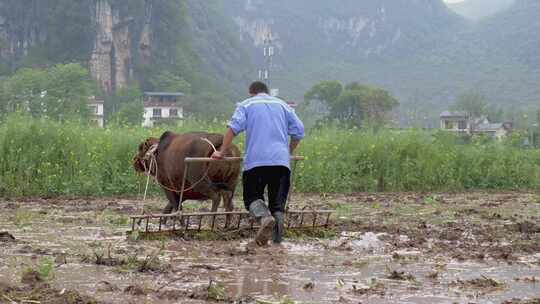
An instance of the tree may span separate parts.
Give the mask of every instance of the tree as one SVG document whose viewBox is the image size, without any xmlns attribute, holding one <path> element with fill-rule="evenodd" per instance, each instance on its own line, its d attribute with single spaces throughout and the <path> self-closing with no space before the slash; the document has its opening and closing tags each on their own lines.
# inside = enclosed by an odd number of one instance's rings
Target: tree
<svg viewBox="0 0 540 304">
<path fill-rule="evenodd" d="M 131 103 L 125 103 L 121 105 L 119 109 L 115 114 L 113 120 L 114 123 L 121 125 L 140 126 L 143 120 L 143 112 L 144 110 L 142 102 L 133 102 Z"/>
<path fill-rule="evenodd" d="M 114 114 L 125 104 L 129 104 L 141 101 L 141 97 L 142 93 L 139 87 L 135 84 L 131 84 L 126 87 L 116 90 L 112 95 L 108 96 L 106 104 L 108 113 Z"/>
<path fill-rule="evenodd" d="M 89 113 L 88 104 L 88 98 L 91 94 L 91 78 L 88 70 L 84 68 L 79 64 L 72 63 L 70 64 L 59 64 L 49 69 L 47 75 L 48 79 L 47 84 L 47 88 L 45 96 L 46 111 L 46 115 L 54 119 L 63 120 L 64 117 L 87 117 Z"/>
<path fill-rule="evenodd" d="M 387 114 L 395 107 L 399 105 L 398 101 L 385 90 L 360 84 L 355 82 L 349 84 L 344 87 L 338 82 L 334 81 L 325 81 L 316 85 L 305 94 L 306 101 L 317 100 L 325 103 L 329 107 L 329 112 L 326 118 L 331 119 L 335 119 L 346 124 L 359 127 L 368 125 L 377 128 L 385 124 L 387 120 Z"/>
<path fill-rule="evenodd" d="M 399 102 L 393 97 L 385 90 L 377 88 L 370 87 L 366 87 L 364 90 L 363 111 L 365 116 L 364 119 L 364 123 L 373 127 L 377 129 L 384 125 L 387 120 L 387 115 L 391 110 L 399 105 Z"/>
<path fill-rule="evenodd" d="M 131 85 L 127 87 L 117 90 L 109 99 L 109 107 L 108 111 L 112 114 L 111 119 L 114 123 L 126 125 L 141 125 L 143 118 L 144 108 L 141 97 L 141 91 L 137 85 Z"/>
<path fill-rule="evenodd" d="M 84 68 L 78 64 L 67 64 L 63 65 L 57 65 L 46 70 L 38 69 L 20 69 L 13 76 L 6 80 L 4 88 L 4 99 L 8 101 L 6 105 L 7 111 L 28 111 L 34 116 L 40 116 L 44 115 L 56 119 L 61 120 L 67 117 L 84 117 L 88 115 L 88 107 L 87 102 L 91 92 L 91 82 L 89 72 Z"/>
<path fill-rule="evenodd" d="M 487 116 L 487 117 L 490 122 L 502 122 L 504 119 L 504 111 L 502 108 L 492 105 L 487 107 L 486 108 L 485 112 Z"/>
<path fill-rule="evenodd" d="M 45 111 L 44 94 L 47 87 L 48 79 L 47 72 L 43 70 L 40 70 L 24 68 L 19 70 L 5 82 L 5 88 L 6 110 L 10 112 L 17 111 L 29 111 L 34 116 L 39 116 Z"/>
<path fill-rule="evenodd" d="M 486 114 L 486 110 L 487 106 L 486 107 L 485 97 L 477 91 L 473 90 L 464 93 L 459 96 L 456 101 L 453 107 L 454 110 L 463 111 L 467 112 L 468 115 L 472 117 L 479 117 Z"/>
<path fill-rule="evenodd" d="M 338 98 L 343 90 L 343 86 L 337 81 L 322 81 L 316 85 L 307 92 L 306 92 L 304 96 L 304 100 L 308 103 L 314 100 L 320 101 L 325 103 L 329 105 L 335 104 Z"/>
<path fill-rule="evenodd" d="M 168 71 L 162 71 L 150 79 L 150 83 L 152 86 L 153 90 L 159 91 L 176 92 L 181 92 L 187 94 L 191 94 L 191 84 L 183 78 Z"/>
</svg>

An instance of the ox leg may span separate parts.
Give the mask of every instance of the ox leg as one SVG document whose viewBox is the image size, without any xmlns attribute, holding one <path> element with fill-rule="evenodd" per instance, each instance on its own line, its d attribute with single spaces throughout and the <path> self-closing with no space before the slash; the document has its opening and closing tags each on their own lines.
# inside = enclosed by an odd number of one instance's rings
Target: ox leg
<svg viewBox="0 0 540 304">
<path fill-rule="evenodd" d="M 212 203 L 211 212 L 217 212 L 219 205 L 221 201 L 221 194 L 220 193 L 216 193 L 211 196 Z"/>
<path fill-rule="evenodd" d="M 222 193 L 223 203 L 225 210 L 229 212 L 233 211 L 234 207 L 233 203 L 233 199 L 234 193 L 231 191 L 223 191 Z"/>
<path fill-rule="evenodd" d="M 234 208 L 233 201 L 234 192 L 232 191 L 222 191 L 221 193 L 223 201 L 223 204 L 226 211 L 229 212 L 233 211 Z M 226 222 L 225 226 L 227 229 L 229 225 L 232 217 L 231 215 L 227 215 L 226 218 Z"/>
<path fill-rule="evenodd" d="M 178 210 L 180 198 L 178 193 L 167 190 L 165 190 L 165 193 L 167 198 L 169 202 L 165 208 L 163 212 L 165 214 L 169 214 Z"/>
</svg>

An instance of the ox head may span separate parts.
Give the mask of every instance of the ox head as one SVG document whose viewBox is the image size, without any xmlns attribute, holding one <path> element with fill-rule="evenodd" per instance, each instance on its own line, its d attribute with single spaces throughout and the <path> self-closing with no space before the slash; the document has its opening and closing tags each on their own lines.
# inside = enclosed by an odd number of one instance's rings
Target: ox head
<svg viewBox="0 0 540 304">
<path fill-rule="evenodd" d="M 138 150 L 133 159 L 132 163 L 134 168 L 137 173 L 143 173 L 150 168 L 150 159 L 148 156 L 149 149 L 154 145 L 159 144 L 159 139 L 153 137 L 149 137 L 143 142 L 139 145 Z"/>
</svg>

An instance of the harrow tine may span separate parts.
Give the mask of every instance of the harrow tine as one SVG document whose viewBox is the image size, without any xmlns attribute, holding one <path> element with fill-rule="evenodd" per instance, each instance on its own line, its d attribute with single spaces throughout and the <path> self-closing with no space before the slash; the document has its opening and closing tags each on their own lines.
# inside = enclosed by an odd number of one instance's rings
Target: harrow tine
<svg viewBox="0 0 540 304">
<path fill-rule="evenodd" d="M 138 231 L 146 233 L 158 233 L 174 231 L 213 231 L 226 230 L 236 227 L 236 229 L 256 229 L 258 225 L 253 218 L 251 218 L 247 212 L 235 211 L 230 212 L 206 212 L 192 213 L 170 214 L 153 214 L 137 216 L 133 216 L 131 226 L 132 231 Z M 285 215 L 286 224 L 287 229 L 309 229 L 319 227 L 329 227 L 330 223 L 331 210 L 289 210 Z M 172 224 L 166 225 L 165 222 L 172 219 Z M 136 222 L 147 221 L 141 225 Z M 233 218 L 237 215 L 237 219 Z"/>
<path fill-rule="evenodd" d="M 189 227 L 189 223 L 190 217 L 189 214 L 187 217 L 186 215 L 185 230 L 186 231 L 187 231 Z"/>
<path fill-rule="evenodd" d="M 326 221 L 324 227 L 327 228 L 328 228 L 329 221 L 331 213 L 328 213 L 326 219 Z"/>
<path fill-rule="evenodd" d="M 214 231 L 214 229 L 216 216 L 215 213 L 212 217 L 211 231 Z"/>
<path fill-rule="evenodd" d="M 238 217 L 237 229 L 241 228 L 240 227 L 242 216 L 242 214 L 239 214 Z"/>
<path fill-rule="evenodd" d="M 289 229 L 291 225 L 292 220 L 291 219 L 291 215 L 289 213 L 285 213 L 287 214 L 287 229 Z"/>
<path fill-rule="evenodd" d="M 228 215 L 226 215 L 224 227 L 224 228 L 222 229 L 227 230 L 228 226 L 229 226 L 230 216 Z"/>
</svg>

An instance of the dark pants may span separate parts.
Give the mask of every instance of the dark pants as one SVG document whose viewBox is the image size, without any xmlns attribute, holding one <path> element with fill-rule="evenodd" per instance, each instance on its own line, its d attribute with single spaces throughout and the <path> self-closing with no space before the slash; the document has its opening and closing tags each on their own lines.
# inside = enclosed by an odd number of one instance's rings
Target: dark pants
<svg viewBox="0 0 540 304">
<path fill-rule="evenodd" d="M 281 166 L 260 166 L 243 172 L 242 180 L 243 182 L 243 198 L 246 209 L 248 210 L 251 203 L 259 199 L 264 200 L 264 193 L 266 186 L 268 190 L 268 206 L 272 215 L 276 212 L 284 212 L 290 186 L 290 178 L 291 172 L 287 167 Z"/>
</svg>

